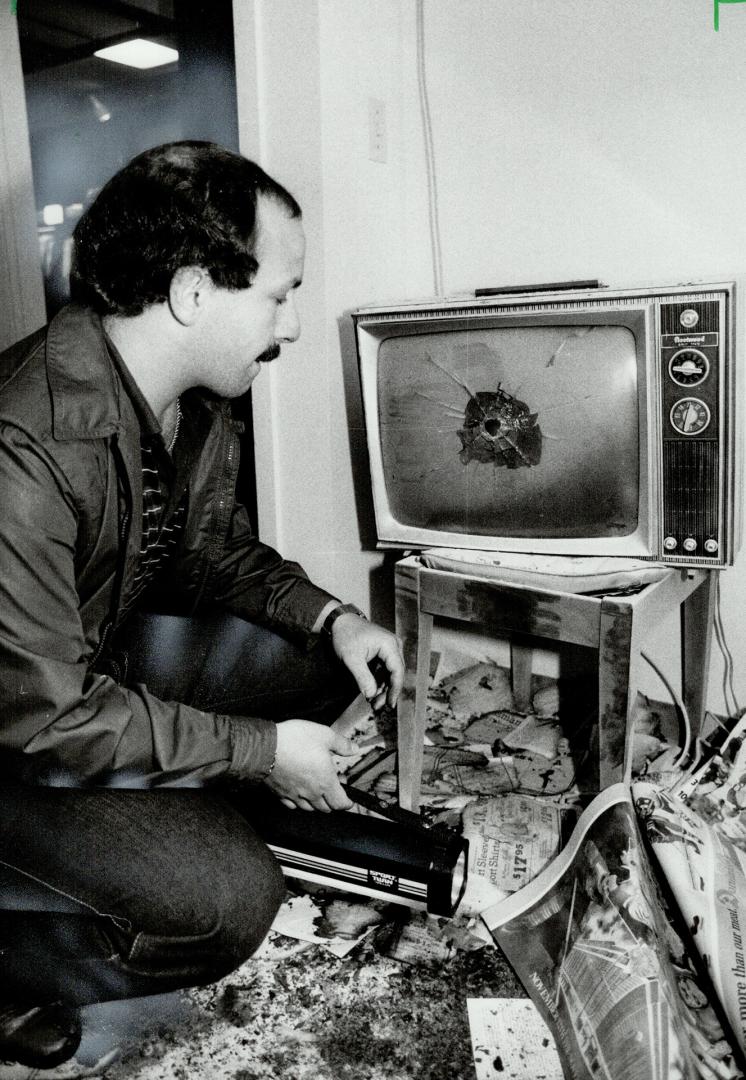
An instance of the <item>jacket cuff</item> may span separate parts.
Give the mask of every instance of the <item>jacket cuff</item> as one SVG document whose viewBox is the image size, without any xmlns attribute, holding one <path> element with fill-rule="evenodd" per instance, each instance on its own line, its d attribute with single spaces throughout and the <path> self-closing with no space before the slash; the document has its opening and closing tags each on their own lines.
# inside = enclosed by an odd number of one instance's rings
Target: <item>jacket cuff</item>
<svg viewBox="0 0 746 1080">
<path fill-rule="evenodd" d="M 315 640 L 322 621 L 321 615 L 342 603 L 336 597 L 308 581 L 299 580 L 285 599 L 270 613 L 270 625 L 274 624 L 295 635 Z"/>
<path fill-rule="evenodd" d="M 256 718 L 228 716 L 228 721 L 232 745 L 232 757 L 229 774 L 241 780 L 260 782 L 269 775 L 274 765 L 277 745 L 277 733 L 276 724 L 267 720 Z"/>
</svg>

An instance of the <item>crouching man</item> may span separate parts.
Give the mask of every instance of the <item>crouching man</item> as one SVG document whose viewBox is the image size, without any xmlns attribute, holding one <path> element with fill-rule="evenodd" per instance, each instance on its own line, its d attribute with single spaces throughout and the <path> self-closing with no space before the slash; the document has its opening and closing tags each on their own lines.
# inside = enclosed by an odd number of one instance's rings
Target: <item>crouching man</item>
<svg viewBox="0 0 746 1080">
<path fill-rule="evenodd" d="M 396 637 L 310 582 L 300 567 L 258 541 L 235 494 L 240 426 L 231 417 L 230 399 L 244 394 L 265 365 L 300 334 L 295 294 L 302 280 L 305 243 L 300 209 L 292 196 L 254 164 L 212 144 L 184 141 L 141 154 L 108 183 L 75 229 L 72 303 L 42 329 L 0 356 L 0 1039 L 0 1059 L 48 1069 L 72 1057 L 80 1040 L 81 1004 L 162 992 L 217 980 L 248 958 L 264 938 L 283 895 L 281 871 L 237 808 L 230 792 L 263 783 L 289 806 L 326 811 L 348 807 L 332 758 L 350 748 L 326 726 L 359 690 L 371 698 L 378 692 L 368 664 L 377 657 L 388 669 L 388 701 L 395 704 L 404 674 Z"/>
</svg>

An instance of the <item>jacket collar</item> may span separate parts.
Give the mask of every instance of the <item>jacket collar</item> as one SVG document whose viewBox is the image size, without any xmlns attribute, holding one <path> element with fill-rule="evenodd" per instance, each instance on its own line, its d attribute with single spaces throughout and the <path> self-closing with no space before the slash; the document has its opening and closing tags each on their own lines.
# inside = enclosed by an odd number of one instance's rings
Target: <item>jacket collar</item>
<svg viewBox="0 0 746 1080">
<path fill-rule="evenodd" d="M 52 401 L 54 438 L 60 441 L 104 438 L 129 429 L 140 431 L 135 412 L 110 355 L 100 316 L 90 309 L 69 304 L 52 319 L 47 329 L 46 352 L 47 374 Z M 195 396 L 209 413 L 221 413 L 239 433 L 245 426 L 232 418 L 230 403 L 195 390 Z"/>
<path fill-rule="evenodd" d="M 72 305 L 62 309 L 49 324 L 46 345 L 47 372 L 53 407 L 53 434 L 57 440 L 90 439 L 108 437 L 122 428 L 122 387 L 109 355 L 100 317 L 90 309 Z"/>
</svg>

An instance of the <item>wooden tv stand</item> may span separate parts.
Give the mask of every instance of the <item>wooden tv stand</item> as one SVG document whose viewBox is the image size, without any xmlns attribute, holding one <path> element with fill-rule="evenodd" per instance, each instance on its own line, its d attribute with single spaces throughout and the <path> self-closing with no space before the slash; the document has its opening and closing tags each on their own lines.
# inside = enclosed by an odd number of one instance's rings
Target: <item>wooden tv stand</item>
<svg viewBox="0 0 746 1080">
<path fill-rule="evenodd" d="M 430 658 L 434 618 L 439 617 L 479 625 L 484 632 L 510 641 L 512 686 L 518 709 L 522 711 L 529 707 L 532 669 L 532 644 L 567 643 L 595 653 L 598 682 L 598 782 L 601 789 L 627 777 L 630 737 L 644 641 L 667 615 L 679 608 L 681 616 L 682 697 L 696 735 L 704 717 L 714 610 L 714 571 L 696 569 L 662 569 L 660 578 L 630 595 L 592 596 L 543 588 L 540 575 L 527 574 L 525 582 L 504 582 L 471 574 L 429 568 L 414 554 L 396 564 L 396 630 L 403 644 L 406 672 L 398 709 L 398 746 L 399 802 L 405 808 L 415 810 L 419 807 Z"/>
</svg>

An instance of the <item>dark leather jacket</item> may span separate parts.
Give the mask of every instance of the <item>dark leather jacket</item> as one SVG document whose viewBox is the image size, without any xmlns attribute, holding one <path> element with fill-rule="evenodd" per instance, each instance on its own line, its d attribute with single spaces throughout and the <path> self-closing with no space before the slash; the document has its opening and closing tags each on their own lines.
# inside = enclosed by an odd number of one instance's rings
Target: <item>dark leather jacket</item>
<svg viewBox="0 0 746 1080">
<path fill-rule="evenodd" d="M 111 627 L 116 625 L 136 564 L 141 540 L 142 486 L 138 420 L 106 347 L 100 318 L 84 308 L 68 307 L 43 329 L 0 355 L 0 772 L 34 782 L 82 784 L 112 781 L 155 784 L 186 778 L 200 782 L 222 774 L 259 779 L 271 765 L 276 737 L 274 725 L 262 720 L 239 720 L 156 699 L 142 686 L 129 688 L 94 670 Z M 171 575 L 176 608 L 186 614 L 216 606 L 249 620 L 308 635 L 330 595 L 312 584 L 298 565 L 285 560 L 253 536 L 245 509 L 234 500 L 240 425 L 232 419 L 228 403 L 203 399 L 209 418 L 206 442 L 190 478 L 186 529 Z"/>
</svg>

